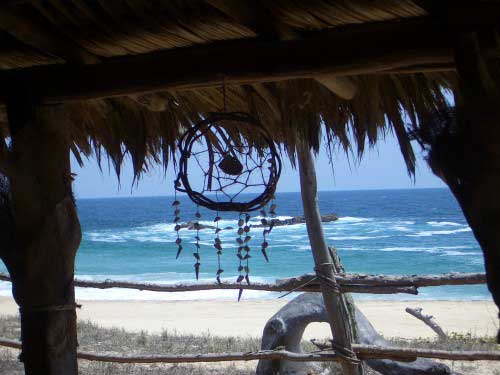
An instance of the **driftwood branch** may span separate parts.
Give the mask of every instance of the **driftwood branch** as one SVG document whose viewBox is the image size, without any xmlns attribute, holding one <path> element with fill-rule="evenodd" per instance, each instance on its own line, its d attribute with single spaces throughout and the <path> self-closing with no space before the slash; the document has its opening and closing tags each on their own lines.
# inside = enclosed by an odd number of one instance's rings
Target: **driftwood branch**
<svg viewBox="0 0 500 375">
<path fill-rule="evenodd" d="M 447 335 L 443 330 L 437 323 L 432 315 L 424 315 L 422 312 L 422 308 L 418 307 L 419 308 L 413 308 L 407 307 L 405 310 L 407 313 L 413 316 L 422 321 L 434 331 L 438 336 L 440 340 L 444 340 L 448 337 Z"/>
<path fill-rule="evenodd" d="M 480 273 L 468 274 L 450 273 L 452 274 L 434 275 L 394 276 L 348 274 L 336 276 L 342 291 L 348 293 L 393 294 L 398 293 L 417 294 L 417 287 L 445 285 L 485 284 L 485 274 Z M 220 284 L 214 283 L 181 284 L 165 285 L 108 280 L 102 281 L 86 281 L 75 279 L 75 287 L 104 289 L 119 288 L 160 292 L 184 292 L 206 290 L 237 290 L 242 289 L 279 292 L 294 291 L 320 292 L 320 286 L 314 275 L 305 275 L 297 277 L 279 280 L 275 283 L 253 283 L 249 285 L 225 282 Z M 9 275 L 5 273 L 0 273 L 0 281 L 11 281 Z"/>
<path fill-rule="evenodd" d="M 264 360 L 284 359 L 301 362 L 318 361 L 338 361 L 339 359 L 334 352 L 328 351 L 309 353 L 295 353 L 284 350 L 271 350 L 267 351 L 226 353 L 168 355 L 131 355 L 99 354 L 87 352 L 78 352 L 78 358 L 87 360 L 103 362 L 134 363 L 187 363 L 214 362 Z M 494 361 L 500 361 L 500 351 L 454 351 L 389 347 L 384 347 L 369 345 L 353 344 L 352 348 L 360 359 L 386 358 L 398 360 L 407 359 L 414 359 L 418 357 L 452 360 L 473 361 L 479 360 Z M 21 349 L 21 345 L 19 341 L 0 337 L 0 346 Z"/>
<path fill-rule="evenodd" d="M 138 283 L 122 281 L 104 280 L 106 281 L 91 281 L 75 280 L 74 285 L 77 287 L 103 289 L 120 288 L 144 291 L 165 292 L 185 292 L 207 290 L 238 290 L 242 289 L 247 290 L 270 291 L 275 292 L 299 292 L 303 291 L 316 292 L 320 292 L 320 287 L 318 283 L 305 285 L 296 282 L 293 278 L 290 282 L 280 283 L 261 283 L 243 284 L 226 282 L 218 283 L 180 283 L 169 285 L 164 285 L 145 283 Z M 417 295 L 418 293 L 417 289 L 412 286 L 382 286 L 360 285 L 351 285 L 345 284 L 341 287 L 342 292 L 351 293 L 392 294 L 403 293 Z M 0 281 L 11 281 L 9 275 L 5 273 L 0 273 Z"/>
<path fill-rule="evenodd" d="M 346 274 L 336 275 L 336 278 L 340 284 L 380 286 L 408 286 L 421 287 L 451 285 L 461 285 L 486 284 L 486 275 L 483 273 L 447 273 L 438 275 L 380 275 L 358 274 Z M 297 277 L 277 280 L 277 284 L 290 282 L 305 283 L 311 281 L 315 278 L 315 274 L 308 274 Z"/>
</svg>

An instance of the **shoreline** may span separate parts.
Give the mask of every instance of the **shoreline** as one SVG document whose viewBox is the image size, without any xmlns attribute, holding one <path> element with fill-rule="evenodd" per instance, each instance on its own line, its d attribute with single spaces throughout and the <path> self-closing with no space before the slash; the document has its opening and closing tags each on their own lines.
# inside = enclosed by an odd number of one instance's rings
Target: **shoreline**
<svg viewBox="0 0 500 375">
<path fill-rule="evenodd" d="M 135 332 L 142 331 L 158 334 L 165 330 L 181 334 L 231 336 L 260 337 L 267 320 L 286 304 L 289 300 L 250 299 L 239 302 L 224 300 L 145 301 L 129 300 L 102 301 L 96 300 L 76 300 L 84 306 L 77 311 L 78 321 L 91 321 L 101 326 L 109 328 L 113 327 Z M 421 321 L 411 316 L 404 311 L 406 307 L 422 307 L 425 314 L 432 314 L 445 331 L 478 336 L 495 336 L 498 328 L 497 308 L 492 301 L 464 301 L 434 300 L 430 301 L 378 300 L 358 300 L 356 304 L 380 333 L 387 337 L 418 338 L 436 338 L 435 333 Z M 316 338 L 320 339 L 329 336 L 330 329 L 326 323 L 311 323 L 304 334 L 305 339 Z M 19 310 L 11 297 L 0 297 L 0 315 L 16 315 Z"/>
</svg>

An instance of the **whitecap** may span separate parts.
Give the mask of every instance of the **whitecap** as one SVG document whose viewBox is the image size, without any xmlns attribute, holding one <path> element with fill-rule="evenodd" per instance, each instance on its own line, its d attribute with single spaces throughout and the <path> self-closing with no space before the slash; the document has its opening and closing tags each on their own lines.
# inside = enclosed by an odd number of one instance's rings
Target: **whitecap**
<svg viewBox="0 0 500 375">
<path fill-rule="evenodd" d="M 105 233 L 88 233 L 86 237 L 88 237 L 86 239 L 93 242 L 104 242 L 113 243 L 117 242 L 122 243 L 127 241 L 124 237 L 117 234 Z"/>
<path fill-rule="evenodd" d="M 346 216 L 344 217 L 339 217 L 337 221 L 339 222 L 352 223 L 364 222 L 373 220 L 373 218 L 355 217 Z"/>
<path fill-rule="evenodd" d="M 462 224 L 457 223 L 453 222 L 443 221 L 430 221 L 426 224 L 436 227 L 451 226 L 462 226 Z"/>
<path fill-rule="evenodd" d="M 400 225 L 394 225 L 396 226 L 392 226 L 391 229 L 402 232 L 411 232 L 412 230 L 404 226 Z"/>
<path fill-rule="evenodd" d="M 298 252 L 303 252 L 310 251 L 311 249 L 309 245 L 303 245 L 301 246 L 294 246 L 293 250 L 291 251 Z"/>
<path fill-rule="evenodd" d="M 432 231 L 422 231 L 415 234 L 410 234 L 405 236 L 412 237 L 427 237 L 435 235 L 446 235 L 459 233 L 466 232 L 471 232 L 471 230 L 468 226 L 467 228 L 463 228 L 452 230 Z"/>
<path fill-rule="evenodd" d="M 287 236 L 291 239 L 306 239 L 307 237 L 307 235 L 305 234 L 301 235 L 289 235 Z"/>
<path fill-rule="evenodd" d="M 347 240 L 364 240 L 382 238 L 386 238 L 391 236 L 386 235 L 382 235 L 384 236 L 338 236 L 328 237 L 328 239 L 333 240 L 340 240 L 338 241 Z"/>
<path fill-rule="evenodd" d="M 422 247 L 416 246 L 418 247 L 407 246 L 409 247 L 402 246 L 390 247 L 386 247 L 379 249 L 379 251 L 388 252 L 421 252 L 436 253 L 442 250 L 448 250 L 442 253 L 444 254 L 448 251 L 452 250 L 451 251 L 459 249 L 472 249 L 472 247 L 463 245 L 456 246 L 442 246 L 426 247 Z M 478 254 L 475 252 L 465 252 L 462 254 Z"/>
<path fill-rule="evenodd" d="M 387 252 L 422 252 L 420 251 L 427 252 L 433 252 L 438 251 L 434 248 L 418 247 L 384 247 L 386 248 L 381 248 L 380 251 Z"/>
<path fill-rule="evenodd" d="M 462 252 L 458 251 L 446 251 L 441 255 L 450 256 L 465 256 L 473 254 L 476 255 L 477 253 Z"/>
<path fill-rule="evenodd" d="M 410 220 L 403 220 L 405 221 L 400 221 L 397 223 L 404 225 L 413 225 L 417 222 Z"/>
<path fill-rule="evenodd" d="M 273 218 L 271 219 L 277 219 L 282 221 L 285 220 L 289 220 L 294 218 L 291 216 L 283 215 L 279 215 L 281 216 L 276 216 Z M 252 218 L 252 222 L 254 219 L 259 221 L 264 218 L 269 220 L 270 219 L 269 215 L 268 217 L 258 216 L 256 216 Z"/>
<path fill-rule="evenodd" d="M 166 243 L 173 242 L 172 239 L 168 238 L 163 238 L 156 236 L 147 237 L 145 236 L 137 236 L 133 238 L 135 241 L 144 242 L 162 243 Z"/>
<path fill-rule="evenodd" d="M 233 228 L 237 227 L 238 220 L 228 220 L 222 219 L 218 221 L 218 223 L 219 228 L 233 227 Z M 202 225 L 207 226 L 214 227 L 218 224 L 217 223 L 212 220 L 201 220 L 198 222 Z M 209 229 L 211 228 L 206 228 Z"/>
</svg>

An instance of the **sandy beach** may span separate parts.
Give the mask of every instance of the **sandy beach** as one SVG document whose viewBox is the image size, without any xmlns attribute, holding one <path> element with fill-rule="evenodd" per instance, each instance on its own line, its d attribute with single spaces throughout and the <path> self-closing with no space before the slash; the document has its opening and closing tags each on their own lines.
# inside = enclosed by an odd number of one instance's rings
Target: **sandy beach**
<svg viewBox="0 0 500 375">
<path fill-rule="evenodd" d="M 288 301 L 282 300 L 248 300 L 240 302 L 224 300 L 202 301 L 79 301 L 83 306 L 78 311 L 78 320 L 89 320 L 105 327 L 120 327 L 130 331 L 144 330 L 153 333 L 157 333 L 166 330 L 189 334 L 200 334 L 208 332 L 214 335 L 227 336 L 260 336 L 267 320 Z M 403 337 L 407 338 L 426 337 L 435 337 L 434 333 L 424 324 L 404 311 L 406 307 L 422 307 L 425 313 L 433 315 L 446 332 L 469 333 L 476 335 L 495 335 L 498 327 L 497 307 L 490 301 L 385 301 L 363 300 L 356 303 L 380 333 L 387 337 Z M 328 336 L 329 328 L 326 324 L 318 323 L 309 325 L 304 338 L 322 338 Z M 12 298 L 0 297 L 0 315 L 11 315 L 17 313 L 17 307 Z"/>
</svg>

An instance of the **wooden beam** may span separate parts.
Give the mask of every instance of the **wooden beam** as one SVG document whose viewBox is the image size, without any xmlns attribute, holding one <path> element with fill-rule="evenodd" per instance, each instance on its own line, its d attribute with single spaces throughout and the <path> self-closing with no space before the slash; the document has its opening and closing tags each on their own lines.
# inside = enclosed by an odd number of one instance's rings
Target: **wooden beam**
<svg viewBox="0 0 500 375">
<path fill-rule="evenodd" d="M 51 66 L 0 72 L 0 97 L 5 98 L 12 87 L 22 82 L 29 82 L 35 95 L 43 102 L 52 103 L 135 94 L 173 89 L 178 90 L 218 86 L 225 79 L 227 84 L 243 84 L 301 78 L 313 78 L 319 75 L 330 74 L 342 76 L 385 72 L 406 67 L 453 63 L 453 51 L 450 30 L 438 27 L 424 18 L 405 22 L 373 24 L 321 32 L 312 37 L 303 40 L 283 41 L 243 40 L 217 43 L 116 59 L 99 64 L 78 67 L 62 66 Z M 490 55 L 499 56 L 499 50 L 485 49 Z"/>
<path fill-rule="evenodd" d="M 302 39 L 301 35 L 290 27 L 274 17 L 269 12 L 261 3 L 255 1 L 241 0 L 205 0 L 210 4 L 233 19 L 254 31 L 258 35 L 269 39 L 284 40 L 293 40 Z M 340 97 L 349 100 L 353 98 L 357 92 L 357 85 L 350 77 L 340 77 L 332 75 L 323 75 L 315 78 L 318 82 Z"/>
<path fill-rule="evenodd" d="M 78 65 L 91 64 L 96 64 L 102 61 L 100 58 L 74 43 L 73 41 L 59 34 L 57 31 L 53 30 L 50 24 L 43 24 L 37 19 L 30 18 L 23 14 L 21 14 L 7 4 L 0 4 L 0 29 L 3 29 L 17 40 L 38 50 L 55 56 L 63 59 L 66 63 Z M 143 95 L 130 95 L 131 99 L 153 111 L 163 111 L 168 105 L 167 100 L 161 96 L 153 93 L 147 93 Z M 14 0 L 13 2 L 22 2 L 24 0 Z"/>
</svg>

